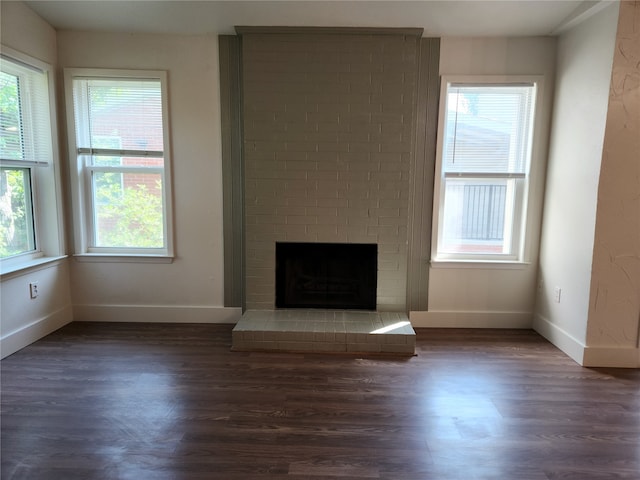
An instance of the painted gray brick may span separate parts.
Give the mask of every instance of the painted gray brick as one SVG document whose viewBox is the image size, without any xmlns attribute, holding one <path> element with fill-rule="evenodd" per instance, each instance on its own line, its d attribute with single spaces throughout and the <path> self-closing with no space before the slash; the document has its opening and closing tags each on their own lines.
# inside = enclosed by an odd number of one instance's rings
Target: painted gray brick
<svg viewBox="0 0 640 480">
<path fill-rule="evenodd" d="M 373 35 L 333 35 L 314 33 L 295 34 L 246 35 L 243 44 L 244 60 L 245 184 L 247 252 L 247 304 L 249 308 L 273 308 L 274 248 L 275 241 L 322 241 L 379 242 L 379 252 L 388 252 L 381 260 L 379 308 L 403 307 L 405 294 L 399 278 L 407 275 L 401 260 L 406 252 L 411 155 L 411 135 L 414 121 L 413 96 L 417 75 L 417 41 L 414 37 Z"/>
</svg>

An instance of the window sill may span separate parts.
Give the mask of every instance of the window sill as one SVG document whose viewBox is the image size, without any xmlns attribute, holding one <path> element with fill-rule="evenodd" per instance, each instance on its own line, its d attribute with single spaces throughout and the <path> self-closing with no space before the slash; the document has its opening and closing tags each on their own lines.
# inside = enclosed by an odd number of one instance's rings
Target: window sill
<svg viewBox="0 0 640 480">
<path fill-rule="evenodd" d="M 175 257 L 171 256 L 153 255 L 129 254 L 94 254 L 89 253 L 85 254 L 77 254 L 73 255 L 74 259 L 79 262 L 111 263 L 145 263 L 168 264 L 172 263 Z"/>
<path fill-rule="evenodd" d="M 468 268 L 473 269 L 523 269 L 528 268 L 532 262 L 514 261 L 484 260 L 432 260 L 430 263 L 431 267 L 435 269 L 453 269 L 457 268 L 462 269 Z"/>
<path fill-rule="evenodd" d="M 57 265 L 67 258 L 67 255 L 60 255 L 62 256 L 43 257 L 27 260 L 24 262 L 11 265 L 2 265 L 0 261 L 0 279 L 5 280 L 26 274 L 32 271 L 40 270 L 45 268 L 49 268 Z"/>
</svg>

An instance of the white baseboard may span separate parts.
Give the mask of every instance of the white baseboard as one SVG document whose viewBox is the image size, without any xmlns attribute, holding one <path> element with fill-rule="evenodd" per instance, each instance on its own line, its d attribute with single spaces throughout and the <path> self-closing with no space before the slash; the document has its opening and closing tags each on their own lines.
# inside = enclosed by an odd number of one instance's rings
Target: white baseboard
<svg viewBox="0 0 640 480">
<path fill-rule="evenodd" d="M 72 306 L 69 305 L 61 309 L 5 335 L 0 340 L 0 358 L 4 358 L 27 346 L 52 332 L 73 321 L 73 313 Z"/>
<path fill-rule="evenodd" d="M 640 368 L 640 349 L 633 347 L 594 347 L 586 346 L 584 353 L 584 361 L 583 365 L 586 367 L 604 367 L 627 368 Z"/>
<path fill-rule="evenodd" d="M 624 346 L 587 346 L 564 330 L 551 322 L 542 316 L 538 315 L 534 318 L 534 330 L 544 337 L 579 364 L 586 367 L 640 368 L 640 349 L 632 346 L 628 347 Z"/>
<path fill-rule="evenodd" d="M 533 322 L 533 329 L 566 354 L 580 365 L 584 365 L 585 345 L 580 341 L 561 328 L 544 317 L 540 315 L 535 315 Z"/>
<path fill-rule="evenodd" d="M 422 328 L 503 328 L 528 329 L 532 327 L 532 315 L 530 312 L 476 311 L 411 311 L 409 317 L 413 327 Z"/>
<path fill-rule="evenodd" d="M 115 322 L 170 323 L 237 323 L 243 313 L 240 307 L 183 306 L 131 305 L 73 305 L 73 316 L 75 321 Z"/>
</svg>

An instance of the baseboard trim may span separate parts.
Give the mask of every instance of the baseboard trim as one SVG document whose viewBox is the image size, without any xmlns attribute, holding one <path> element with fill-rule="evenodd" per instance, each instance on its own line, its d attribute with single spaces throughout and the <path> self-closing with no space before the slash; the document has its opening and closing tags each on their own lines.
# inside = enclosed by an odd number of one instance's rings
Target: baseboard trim
<svg viewBox="0 0 640 480">
<path fill-rule="evenodd" d="M 580 365 L 584 365 L 585 345 L 580 341 L 564 330 L 546 318 L 540 315 L 535 315 L 533 322 L 533 329 L 566 354 Z"/>
<path fill-rule="evenodd" d="M 75 321 L 116 322 L 149 323 L 155 322 L 160 323 L 224 323 L 235 324 L 240 318 L 243 310 L 239 307 L 184 306 L 128 305 L 73 305 L 73 316 Z"/>
<path fill-rule="evenodd" d="M 586 346 L 584 353 L 584 361 L 583 366 L 588 367 L 603 367 L 626 368 L 640 368 L 640 349 L 633 347 L 594 347 Z"/>
<path fill-rule="evenodd" d="M 532 326 L 532 314 L 528 312 L 476 311 L 411 311 L 409 317 L 413 327 L 422 328 L 503 328 L 530 329 Z"/>
<path fill-rule="evenodd" d="M 0 339 L 0 358 L 4 358 L 31 344 L 56 330 L 73 321 L 73 310 L 71 304 L 44 317 L 7 334 Z"/>
</svg>

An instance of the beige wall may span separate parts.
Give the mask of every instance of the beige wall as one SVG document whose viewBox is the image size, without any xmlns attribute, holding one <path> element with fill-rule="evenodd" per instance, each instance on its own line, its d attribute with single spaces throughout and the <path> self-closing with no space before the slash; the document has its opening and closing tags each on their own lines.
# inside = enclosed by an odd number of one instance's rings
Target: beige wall
<svg viewBox="0 0 640 480">
<path fill-rule="evenodd" d="M 1 279 L 0 292 L 0 357 L 5 357 L 72 320 L 71 300 L 69 286 L 69 269 L 67 260 L 62 260 L 57 262 L 3 275 Z M 23 4 L 18 2 L 0 2 L 0 39 L 3 47 L 8 47 L 51 65 L 55 70 L 56 60 L 56 31 Z M 35 299 L 30 299 L 29 284 L 37 280 L 41 294 Z"/>
<path fill-rule="evenodd" d="M 618 10 L 617 5 L 612 5 L 559 38 L 555 104 L 553 114 L 540 261 L 539 285 L 536 309 L 535 328 L 581 364 L 586 337 L 596 214 L 598 186 L 601 165 Z M 561 290 L 560 303 L 554 302 L 554 290 L 558 286 Z"/>
<path fill-rule="evenodd" d="M 82 67 L 167 70 L 168 74 L 170 136 L 172 145 L 175 245 L 176 258 L 172 264 L 80 262 L 73 260 L 71 274 L 75 320 L 160 321 L 183 322 L 222 322 L 238 320 L 239 309 L 224 309 L 222 210 L 222 182 L 218 61 L 217 37 L 213 36 L 195 36 L 91 33 L 60 31 L 58 37 L 59 67 Z"/>
<path fill-rule="evenodd" d="M 556 39 L 548 37 L 512 38 L 462 38 L 446 37 L 441 40 L 440 75 L 543 75 L 543 83 L 534 150 L 532 161 L 538 168 L 532 170 L 529 215 L 526 264 L 510 266 L 457 265 L 450 263 L 430 266 L 429 279 L 428 312 L 411 312 L 411 321 L 415 327 L 484 327 L 531 328 L 536 285 L 536 266 L 549 126 L 554 84 Z"/>
<path fill-rule="evenodd" d="M 639 331 L 640 313 L 640 71 L 638 67 L 640 60 L 640 2 L 621 2 L 612 74 L 597 197 L 597 209 L 595 217 L 595 234 L 588 311 L 588 319 L 584 365 L 606 365 L 640 367 Z"/>
<path fill-rule="evenodd" d="M 0 32 L 2 44 L 55 66 L 57 57 L 57 46 L 56 31 L 22 2 L 9 1 L 0 3 L 1 13 L 1 28 Z"/>
</svg>

